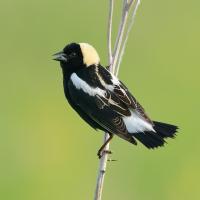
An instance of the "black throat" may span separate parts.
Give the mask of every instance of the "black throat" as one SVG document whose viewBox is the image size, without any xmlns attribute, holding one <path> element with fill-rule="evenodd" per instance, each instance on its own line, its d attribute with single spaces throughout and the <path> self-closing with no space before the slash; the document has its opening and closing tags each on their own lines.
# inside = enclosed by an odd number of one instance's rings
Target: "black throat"
<svg viewBox="0 0 200 200">
<path fill-rule="evenodd" d="M 84 69 L 87 67 L 84 65 L 77 67 L 71 67 L 65 66 L 65 63 L 63 66 L 63 63 L 60 63 L 61 69 L 62 67 L 63 78 L 66 82 L 67 81 L 69 80 L 71 75 L 73 74 L 71 73 L 77 73 L 83 69 Z"/>
</svg>

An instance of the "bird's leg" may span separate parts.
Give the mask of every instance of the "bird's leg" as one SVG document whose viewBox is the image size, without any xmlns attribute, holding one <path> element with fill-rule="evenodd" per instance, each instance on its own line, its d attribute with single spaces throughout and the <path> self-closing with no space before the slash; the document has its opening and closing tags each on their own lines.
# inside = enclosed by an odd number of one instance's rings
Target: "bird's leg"
<svg viewBox="0 0 200 200">
<path fill-rule="evenodd" d="M 114 135 L 109 133 L 109 137 L 110 136 L 101 147 L 98 151 L 97 156 L 98 154 L 99 160 L 103 155 L 103 153 L 111 154 L 112 152 L 108 150 L 104 150 L 105 146 L 110 142 L 113 137 L 113 136 Z"/>
</svg>

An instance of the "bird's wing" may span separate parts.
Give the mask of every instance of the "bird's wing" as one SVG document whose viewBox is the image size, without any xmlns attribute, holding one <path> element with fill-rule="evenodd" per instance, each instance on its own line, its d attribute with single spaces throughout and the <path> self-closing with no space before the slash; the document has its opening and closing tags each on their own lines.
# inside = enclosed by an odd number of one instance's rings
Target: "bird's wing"
<svg viewBox="0 0 200 200">
<path fill-rule="evenodd" d="M 81 79 L 76 75 L 75 75 L 69 80 L 68 85 L 70 96 L 74 103 L 93 120 L 101 126 L 104 130 L 109 132 L 113 134 L 116 134 L 134 144 L 136 144 L 136 142 L 131 135 L 129 135 L 125 124 L 121 116 L 127 116 L 127 117 L 131 115 L 131 113 L 127 106 L 112 92 L 106 89 L 105 90 L 98 88 L 91 87 L 91 86 Z"/>
<path fill-rule="evenodd" d="M 105 68 L 101 66 L 98 66 L 98 70 L 97 72 L 98 74 L 101 78 L 104 83 L 105 87 L 117 97 L 119 101 L 123 102 L 128 108 L 131 108 L 137 111 L 141 116 L 143 118 L 149 123 L 153 124 L 153 123 L 146 113 L 144 109 L 135 98 L 129 91 L 127 87 Z"/>
</svg>

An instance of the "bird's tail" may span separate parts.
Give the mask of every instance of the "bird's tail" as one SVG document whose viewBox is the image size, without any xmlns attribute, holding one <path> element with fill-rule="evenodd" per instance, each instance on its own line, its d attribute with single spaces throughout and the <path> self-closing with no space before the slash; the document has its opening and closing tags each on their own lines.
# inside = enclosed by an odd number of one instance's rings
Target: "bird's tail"
<svg viewBox="0 0 200 200">
<path fill-rule="evenodd" d="M 156 132 L 151 131 L 147 131 L 133 134 L 135 135 L 133 136 L 137 139 L 148 148 L 155 148 L 161 146 L 163 146 L 165 142 L 164 138 L 173 138 L 177 135 L 176 134 L 178 127 L 174 125 L 167 124 L 165 123 L 153 121 L 154 125 L 153 127 L 155 131 Z"/>
</svg>

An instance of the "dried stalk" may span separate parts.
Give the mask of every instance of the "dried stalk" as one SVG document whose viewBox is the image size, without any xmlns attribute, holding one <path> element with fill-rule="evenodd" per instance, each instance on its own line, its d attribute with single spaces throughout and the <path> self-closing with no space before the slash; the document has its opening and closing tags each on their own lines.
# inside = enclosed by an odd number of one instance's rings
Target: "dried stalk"
<svg viewBox="0 0 200 200">
<path fill-rule="evenodd" d="M 114 53 L 112 53 L 112 43 L 111 39 L 112 33 L 112 20 L 113 12 L 114 0 L 109 0 L 109 8 L 108 27 L 107 40 L 108 50 L 109 70 L 117 76 L 126 45 L 129 34 L 130 31 L 134 22 L 135 15 L 137 10 L 140 3 L 140 0 L 123 0 L 123 5 L 122 16 L 115 45 L 114 49 Z M 104 153 L 100 160 L 97 180 L 95 193 L 94 200 L 101 200 L 104 180 L 106 169 L 108 157 L 108 153 Z M 124 33 L 127 23 L 129 12 L 132 5 L 134 6 L 132 15 L 130 23 L 128 24 L 127 31 L 125 35 L 125 39 L 123 41 L 124 35 Z M 104 142 L 109 138 L 109 134 L 105 133 L 103 142 Z M 109 143 L 108 143 L 105 148 L 104 150 L 107 151 L 109 150 Z M 121 47 L 122 44 L 122 49 Z"/>
<path fill-rule="evenodd" d="M 134 23 L 136 14 L 138 7 L 140 4 L 140 0 L 137 0 L 133 3 L 135 3 L 132 13 L 132 14 L 129 25 L 128 26 L 127 33 L 126 31 L 125 39 L 123 41 L 122 48 L 119 55 L 119 59 L 116 67 L 116 74 L 117 76 L 119 72 L 119 68 L 124 54 L 126 45 L 128 40 L 129 34 L 131 30 Z M 131 4 L 130 5 L 131 7 Z"/>
<path fill-rule="evenodd" d="M 103 187 L 104 180 L 106 168 L 107 164 L 108 154 L 104 153 L 100 160 L 99 168 L 99 172 L 98 174 L 96 187 L 94 200 L 101 200 Z M 113 73 L 113 69 L 111 65 L 113 57 L 112 56 L 112 37 L 111 39 L 112 33 L 112 18 L 113 14 L 114 0 L 108 0 L 110 1 L 109 8 L 108 28 L 107 38 L 108 50 L 108 56 L 109 68 Z M 109 134 L 105 132 L 104 139 L 103 138 L 103 142 L 104 144 L 109 137 Z M 108 143 L 105 148 L 105 150 L 109 150 L 109 143 Z"/>
<path fill-rule="evenodd" d="M 115 50 L 114 48 L 113 58 L 112 67 L 114 71 L 115 74 L 115 72 L 116 66 L 120 50 L 122 41 L 125 28 L 125 26 L 127 22 L 128 16 L 127 2 L 128 1 L 124 0 L 122 14 L 121 22 L 119 27 L 118 34 L 115 44 Z"/>
<path fill-rule="evenodd" d="M 108 60 L 111 72 L 112 70 L 112 66 L 110 66 L 112 62 L 113 57 L 112 54 L 112 20 L 113 14 L 114 0 L 109 0 L 110 3 L 109 8 L 109 14 L 108 27 L 107 38 L 108 42 L 107 40 L 108 48 Z"/>
</svg>

